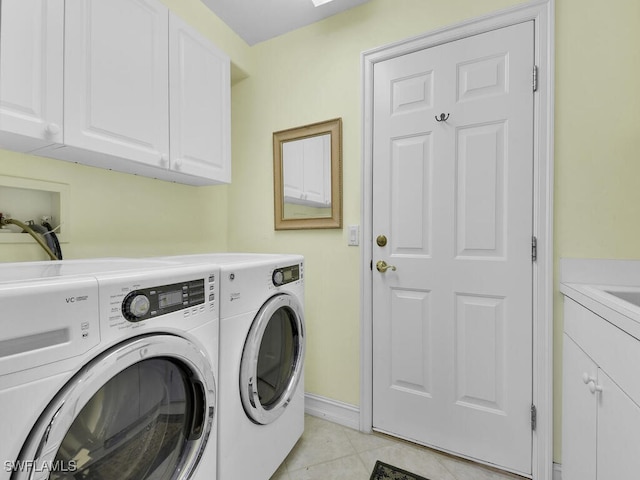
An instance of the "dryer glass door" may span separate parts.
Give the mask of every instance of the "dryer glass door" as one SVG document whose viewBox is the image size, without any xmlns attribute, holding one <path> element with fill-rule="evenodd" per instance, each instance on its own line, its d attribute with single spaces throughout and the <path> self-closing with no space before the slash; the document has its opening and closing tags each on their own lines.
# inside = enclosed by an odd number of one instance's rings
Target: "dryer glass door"
<svg viewBox="0 0 640 480">
<path fill-rule="evenodd" d="M 27 446 L 24 458 L 33 459 L 40 464 L 39 470 L 50 470 L 49 480 L 81 478 L 132 480 L 154 479 L 163 480 L 188 478 L 200 457 L 210 431 L 215 405 L 215 389 L 212 376 L 207 372 L 206 361 L 196 346 L 186 340 L 166 335 L 157 335 L 129 343 L 97 359 L 70 382 L 50 406 L 39 426 L 39 432 Z"/>
<path fill-rule="evenodd" d="M 265 424 L 271 423 L 281 415 L 291 400 L 302 375 L 305 343 L 303 308 L 293 295 L 281 294 L 270 298 L 260 310 L 253 323 L 245 343 L 240 372 L 241 396 L 244 408 L 250 419 L 256 423 Z"/>
</svg>

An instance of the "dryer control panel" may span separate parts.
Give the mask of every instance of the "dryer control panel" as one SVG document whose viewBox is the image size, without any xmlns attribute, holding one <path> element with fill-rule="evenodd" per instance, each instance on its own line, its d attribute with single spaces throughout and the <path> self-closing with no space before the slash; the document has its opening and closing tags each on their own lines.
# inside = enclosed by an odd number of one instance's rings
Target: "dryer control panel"
<svg viewBox="0 0 640 480">
<path fill-rule="evenodd" d="M 161 315 L 193 307 L 205 303 L 205 291 L 204 278 L 190 281 L 135 290 L 127 294 L 122 303 L 122 314 L 129 322 L 137 322 Z"/>
<path fill-rule="evenodd" d="M 278 287 L 299 280 L 301 273 L 299 264 L 298 264 L 288 266 L 275 269 L 272 274 L 272 281 L 274 286 Z"/>
</svg>

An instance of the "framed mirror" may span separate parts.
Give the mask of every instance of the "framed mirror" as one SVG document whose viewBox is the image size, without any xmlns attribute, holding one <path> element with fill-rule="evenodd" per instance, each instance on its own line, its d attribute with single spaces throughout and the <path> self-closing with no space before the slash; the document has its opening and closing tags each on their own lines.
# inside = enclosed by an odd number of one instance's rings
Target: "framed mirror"
<svg viewBox="0 0 640 480">
<path fill-rule="evenodd" d="M 274 162 L 274 178 L 275 230 L 327 228 L 342 228 L 342 119 L 338 118 L 331 120 L 275 132 L 273 136 Z"/>
</svg>

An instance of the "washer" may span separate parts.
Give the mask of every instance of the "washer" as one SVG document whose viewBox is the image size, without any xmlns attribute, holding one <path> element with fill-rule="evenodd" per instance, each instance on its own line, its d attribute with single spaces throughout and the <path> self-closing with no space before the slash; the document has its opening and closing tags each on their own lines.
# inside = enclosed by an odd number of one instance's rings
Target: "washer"
<svg viewBox="0 0 640 480">
<path fill-rule="evenodd" d="M 218 337 L 219 323 L 217 299 L 219 290 L 218 267 L 209 264 L 180 266 L 158 261 L 108 259 L 100 260 L 0 264 L 0 439 L 0 480 L 88 478 L 210 480 L 216 478 Z"/>
<path fill-rule="evenodd" d="M 305 328 L 303 308 L 304 300 L 304 258 L 297 255 L 241 254 L 212 254 L 170 257 L 169 260 L 187 263 L 210 262 L 220 265 L 220 376 L 218 458 L 218 480 L 250 479 L 255 480 L 268 480 L 284 460 L 304 431 L 304 380 Z"/>
</svg>

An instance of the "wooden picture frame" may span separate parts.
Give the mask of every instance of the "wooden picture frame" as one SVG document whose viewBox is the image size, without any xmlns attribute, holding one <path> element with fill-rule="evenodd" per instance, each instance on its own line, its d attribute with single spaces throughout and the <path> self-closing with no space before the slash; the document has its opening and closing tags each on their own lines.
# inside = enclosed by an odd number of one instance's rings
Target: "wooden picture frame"
<svg viewBox="0 0 640 480">
<path fill-rule="evenodd" d="M 273 133 L 274 188 L 274 224 L 275 230 L 342 228 L 342 118 L 325 121 L 280 131 Z"/>
</svg>

